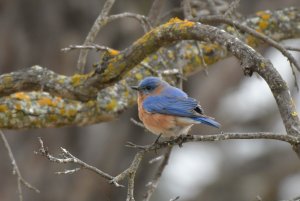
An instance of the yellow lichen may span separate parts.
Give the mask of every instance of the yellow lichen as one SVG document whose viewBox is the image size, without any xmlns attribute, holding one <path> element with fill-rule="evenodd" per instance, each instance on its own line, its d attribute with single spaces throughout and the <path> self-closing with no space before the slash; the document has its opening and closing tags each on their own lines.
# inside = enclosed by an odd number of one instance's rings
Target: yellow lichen
<svg viewBox="0 0 300 201">
<path fill-rule="evenodd" d="M 21 104 L 17 103 L 15 105 L 15 109 L 17 110 L 21 110 Z"/>
<path fill-rule="evenodd" d="M 165 24 L 169 24 L 168 23 L 170 24 L 173 23 L 171 24 L 175 23 L 179 23 L 184 21 L 176 17 L 173 18 L 172 18 Z"/>
<path fill-rule="evenodd" d="M 11 76 L 5 76 L 3 77 L 4 85 L 8 85 L 12 83 L 12 79 L 13 80 Z"/>
<path fill-rule="evenodd" d="M 260 20 L 258 25 L 261 30 L 263 30 L 267 28 L 269 24 L 268 21 L 264 20 L 261 20 L 261 22 Z"/>
<path fill-rule="evenodd" d="M 62 108 L 61 110 L 60 108 L 60 114 L 63 116 L 72 117 L 70 116 L 75 116 L 77 114 L 77 110 L 73 109 L 66 109 Z"/>
<path fill-rule="evenodd" d="M 290 103 L 293 107 L 297 107 L 295 105 L 295 101 L 291 98 Z"/>
<path fill-rule="evenodd" d="M 117 101 L 114 99 L 113 99 L 106 105 L 106 109 L 109 111 L 113 110 L 117 105 Z"/>
<path fill-rule="evenodd" d="M 65 79 L 63 78 L 59 78 L 58 81 L 58 83 L 63 84 L 65 81 Z"/>
<path fill-rule="evenodd" d="M 219 47 L 218 45 L 214 44 L 206 44 L 208 45 L 203 45 L 202 48 L 206 54 L 208 54 L 215 50 L 218 46 Z"/>
<path fill-rule="evenodd" d="M 66 112 L 64 108 L 61 108 L 60 110 L 60 114 L 63 116 L 67 115 L 66 114 Z"/>
<path fill-rule="evenodd" d="M 30 96 L 23 92 L 18 92 L 12 95 L 15 99 L 16 98 L 22 100 L 26 100 L 26 101 L 30 100 Z"/>
<path fill-rule="evenodd" d="M 109 48 L 108 53 L 113 56 L 114 56 L 120 53 L 119 52 L 118 50 L 110 49 Z"/>
<path fill-rule="evenodd" d="M 68 116 L 72 116 L 76 115 L 77 111 L 78 110 L 72 109 L 68 109 L 70 110 L 66 110 L 65 114 Z"/>
<path fill-rule="evenodd" d="M 44 106 L 53 106 L 53 107 L 57 106 L 57 102 L 52 100 L 53 99 L 51 99 L 47 97 L 44 97 L 42 98 L 37 101 L 39 105 Z"/>
<path fill-rule="evenodd" d="M 265 68 L 266 64 L 265 66 L 265 63 L 261 62 L 263 63 L 260 63 L 260 67 L 262 68 Z"/>
<path fill-rule="evenodd" d="M 130 94 L 128 90 L 127 89 L 124 93 L 124 97 L 127 98 L 128 98 L 128 97 Z"/>
<path fill-rule="evenodd" d="M 8 111 L 8 107 L 6 105 L 2 104 L 0 106 L 0 112 L 7 112 Z"/>
<path fill-rule="evenodd" d="M 249 45 L 253 47 L 256 46 L 257 39 L 254 37 L 250 35 L 245 38 L 245 42 Z"/>
<path fill-rule="evenodd" d="M 80 74 L 77 74 L 73 75 L 71 79 L 71 83 L 73 86 L 77 86 L 80 85 L 81 77 L 81 75 Z"/>
<path fill-rule="evenodd" d="M 196 23 L 191 21 L 185 20 L 184 21 L 184 26 L 189 27 L 196 25 L 194 24 Z"/>
<path fill-rule="evenodd" d="M 298 115 L 296 111 L 295 111 L 290 114 L 295 117 Z"/>
<path fill-rule="evenodd" d="M 94 100 L 91 100 L 89 101 L 85 104 L 89 107 L 94 107 L 96 103 Z"/>
<path fill-rule="evenodd" d="M 194 22 L 187 20 L 182 20 L 176 17 L 175 18 L 171 18 L 168 22 L 163 25 L 164 26 L 168 26 L 174 24 L 179 24 L 179 28 L 182 29 L 186 27 L 190 27 L 195 25 L 195 22 Z"/>
<path fill-rule="evenodd" d="M 75 87 L 80 85 L 85 80 L 91 75 L 89 74 L 74 74 L 71 78 L 71 84 Z"/>
<path fill-rule="evenodd" d="M 232 33 L 236 31 L 236 29 L 231 26 L 227 26 L 226 29 L 226 31 Z"/>
<path fill-rule="evenodd" d="M 141 80 L 143 77 L 144 76 L 140 73 L 136 73 L 135 76 L 137 80 Z"/>
<path fill-rule="evenodd" d="M 264 20 L 268 20 L 271 16 L 270 14 L 264 11 L 260 11 L 255 14 Z"/>
</svg>

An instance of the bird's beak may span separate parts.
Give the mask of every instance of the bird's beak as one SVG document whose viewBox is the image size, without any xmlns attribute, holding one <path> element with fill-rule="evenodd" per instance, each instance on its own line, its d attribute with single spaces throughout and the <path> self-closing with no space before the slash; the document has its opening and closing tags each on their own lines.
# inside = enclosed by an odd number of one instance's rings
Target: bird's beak
<svg viewBox="0 0 300 201">
<path fill-rule="evenodd" d="M 131 86 L 131 89 L 136 90 L 138 91 L 139 89 L 139 87 L 137 86 Z"/>
</svg>

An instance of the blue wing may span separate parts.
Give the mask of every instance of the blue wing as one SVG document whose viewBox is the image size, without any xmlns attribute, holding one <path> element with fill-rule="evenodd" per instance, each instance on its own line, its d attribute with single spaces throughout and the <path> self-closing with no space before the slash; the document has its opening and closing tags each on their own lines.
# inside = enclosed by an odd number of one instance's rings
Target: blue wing
<svg viewBox="0 0 300 201">
<path fill-rule="evenodd" d="M 173 115 L 183 117 L 188 117 L 195 121 L 212 126 L 218 128 L 220 127 L 220 124 L 211 118 L 207 116 L 203 115 L 201 108 L 198 104 L 197 100 L 194 99 L 189 97 L 183 96 L 150 96 L 145 99 L 143 103 L 143 107 L 147 112 L 154 113 Z"/>
<path fill-rule="evenodd" d="M 194 117 L 198 116 L 195 113 L 194 109 L 198 106 L 198 102 L 195 99 L 187 97 L 171 96 L 149 96 L 144 100 L 143 104 L 143 108 L 147 111 L 151 113 L 156 113 L 172 115 L 184 117 Z"/>
</svg>

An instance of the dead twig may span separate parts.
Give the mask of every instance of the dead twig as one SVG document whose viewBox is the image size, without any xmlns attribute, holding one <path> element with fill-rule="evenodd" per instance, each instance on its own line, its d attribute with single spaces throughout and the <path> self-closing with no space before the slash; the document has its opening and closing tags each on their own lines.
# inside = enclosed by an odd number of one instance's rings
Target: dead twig
<svg viewBox="0 0 300 201">
<path fill-rule="evenodd" d="M 283 46 L 285 47 L 285 49 L 292 51 L 299 51 L 300 53 L 300 48 L 287 46 Z"/>
<path fill-rule="evenodd" d="M 95 44 L 91 45 L 71 45 L 68 47 L 61 49 L 61 51 L 66 53 L 67 52 L 71 51 L 72 50 L 85 49 L 89 49 L 99 51 L 106 51 L 110 50 L 110 48 L 105 46 L 102 46 Z"/>
<path fill-rule="evenodd" d="M 146 152 L 142 150 L 142 151 L 137 152 L 130 166 L 124 171 L 117 176 L 112 179 L 111 182 L 112 183 L 114 184 L 117 183 L 126 178 L 128 178 L 128 183 L 127 196 L 126 201 L 134 201 L 134 181 L 136 173 L 141 162 Z"/>
<path fill-rule="evenodd" d="M 23 185 L 28 188 L 36 192 L 36 193 L 40 193 L 40 192 L 37 188 L 33 186 L 25 180 L 21 174 L 21 173 L 18 166 L 13 154 L 10 146 L 2 130 L 0 130 L 0 132 L 1 138 L 4 144 L 5 148 L 7 151 L 13 167 L 13 175 L 16 175 L 17 179 L 18 189 L 19 201 L 23 201 L 22 185 Z"/>
<path fill-rule="evenodd" d="M 215 0 L 206 0 L 207 5 L 208 9 L 212 15 L 215 15 L 220 14 L 219 10 L 217 10 L 217 7 L 214 1 Z"/>
<path fill-rule="evenodd" d="M 136 125 L 142 128 L 146 128 L 145 127 L 143 123 L 138 121 L 133 118 L 131 118 L 130 121 Z"/>
<path fill-rule="evenodd" d="M 70 174 L 78 171 L 84 169 L 86 169 L 93 172 L 110 181 L 114 179 L 114 177 L 100 170 L 99 169 L 84 162 L 73 155 L 68 151 L 65 149 L 61 147 L 62 155 L 62 157 L 56 157 L 50 154 L 47 147 L 44 147 L 44 143 L 42 139 L 40 138 L 38 138 L 40 146 L 39 150 L 34 153 L 37 154 L 38 154 L 46 158 L 50 161 L 55 163 L 64 164 L 68 163 L 69 164 L 75 164 L 80 166 L 81 167 L 71 170 L 66 170 L 62 172 L 58 172 L 55 174 Z M 121 185 L 120 185 L 116 182 L 113 183 L 113 184 L 118 187 L 123 186 Z"/>
<path fill-rule="evenodd" d="M 154 26 L 158 23 L 156 22 L 158 22 L 161 11 L 166 0 L 154 0 L 152 4 L 151 9 L 149 10 L 148 17 L 149 21 L 153 27 Z"/>
<path fill-rule="evenodd" d="M 83 44 L 83 46 L 89 45 L 95 41 L 97 35 L 100 30 L 106 23 L 105 19 L 110 11 L 115 1 L 116 0 L 106 0 L 106 1 L 98 17 L 95 21 Z M 88 49 L 82 49 L 80 52 L 80 53 L 77 64 L 77 69 L 79 73 L 83 73 L 84 71 L 85 66 L 88 53 Z"/>
<path fill-rule="evenodd" d="M 143 28 L 145 33 L 151 29 L 152 27 L 151 23 L 150 22 L 146 16 L 138 14 L 126 12 L 124 12 L 124 13 L 112 15 L 107 17 L 107 23 L 109 23 L 115 20 L 123 18 L 132 18 L 137 20 L 141 24 Z"/>
<path fill-rule="evenodd" d="M 152 151 L 156 151 L 163 148 L 168 147 L 172 145 L 180 145 L 184 143 L 191 142 L 214 141 L 218 141 L 244 139 L 262 139 L 275 140 L 287 142 L 293 146 L 296 146 L 300 144 L 300 139 L 294 136 L 290 135 L 283 134 L 279 134 L 264 132 L 257 132 L 255 133 L 224 133 L 209 135 L 191 135 L 181 136 L 178 138 L 162 141 L 158 143 L 147 145 L 137 145 L 133 143 L 129 142 L 126 146 L 129 147 L 134 148 L 148 152 Z"/>
<path fill-rule="evenodd" d="M 151 199 L 152 195 L 156 189 L 158 185 L 158 183 L 163 171 L 168 163 L 171 154 L 172 148 L 172 146 L 171 146 L 169 147 L 168 147 L 166 152 L 163 156 L 163 159 L 157 170 L 157 171 L 153 179 L 147 184 L 147 188 L 148 188 L 146 193 L 144 197 L 144 201 L 149 201 Z"/>
<path fill-rule="evenodd" d="M 191 3 L 190 5 L 190 0 L 182 0 L 182 7 L 184 15 L 184 18 L 188 20 L 189 20 L 193 19 L 192 12 Z"/>
<path fill-rule="evenodd" d="M 291 66 L 292 71 L 294 71 L 293 66 L 294 65 L 296 69 L 300 72 L 300 66 L 296 60 L 291 53 L 287 51 L 285 47 L 266 35 L 255 30 L 245 25 L 244 25 L 237 21 L 228 19 L 223 16 L 201 16 L 196 20 L 205 23 L 224 23 L 234 27 L 255 37 L 256 37 L 280 51 L 289 61 L 292 65 Z M 295 80 L 295 85 L 298 91 L 299 91 L 299 89 L 295 72 L 293 72 L 293 73 Z"/>
</svg>

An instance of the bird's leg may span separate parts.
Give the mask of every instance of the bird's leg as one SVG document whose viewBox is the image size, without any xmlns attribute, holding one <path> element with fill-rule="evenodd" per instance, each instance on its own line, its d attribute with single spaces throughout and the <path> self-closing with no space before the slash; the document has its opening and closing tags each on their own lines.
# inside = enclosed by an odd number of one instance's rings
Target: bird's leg
<svg viewBox="0 0 300 201">
<path fill-rule="evenodd" d="M 153 144 L 159 144 L 159 140 L 162 135 L 163 134 L 159 134 L 159 135 L 156 139 Z"/>
<path fill-rule="evenodd" d="M 185 137 L 185 135 L 180 135 L 174 139 L 174 142 L 176 142 L 180 148 L 184 146 L 182 145 L 184 141 Z"/>
<path fill-rule="evenodd" d="M 152 145 L 149 146 L 152 147 L 152 146 L 155 147 L 161 143 L 159 141 L 159 140 L 162 135 L 163 134 L 159 134 L 159 135 L 156 139 L 152 144 Z M 155 153 L 156 155 L 157 153 L 157 149 L 156 148 L 154 149 Z"/>
</svg>

